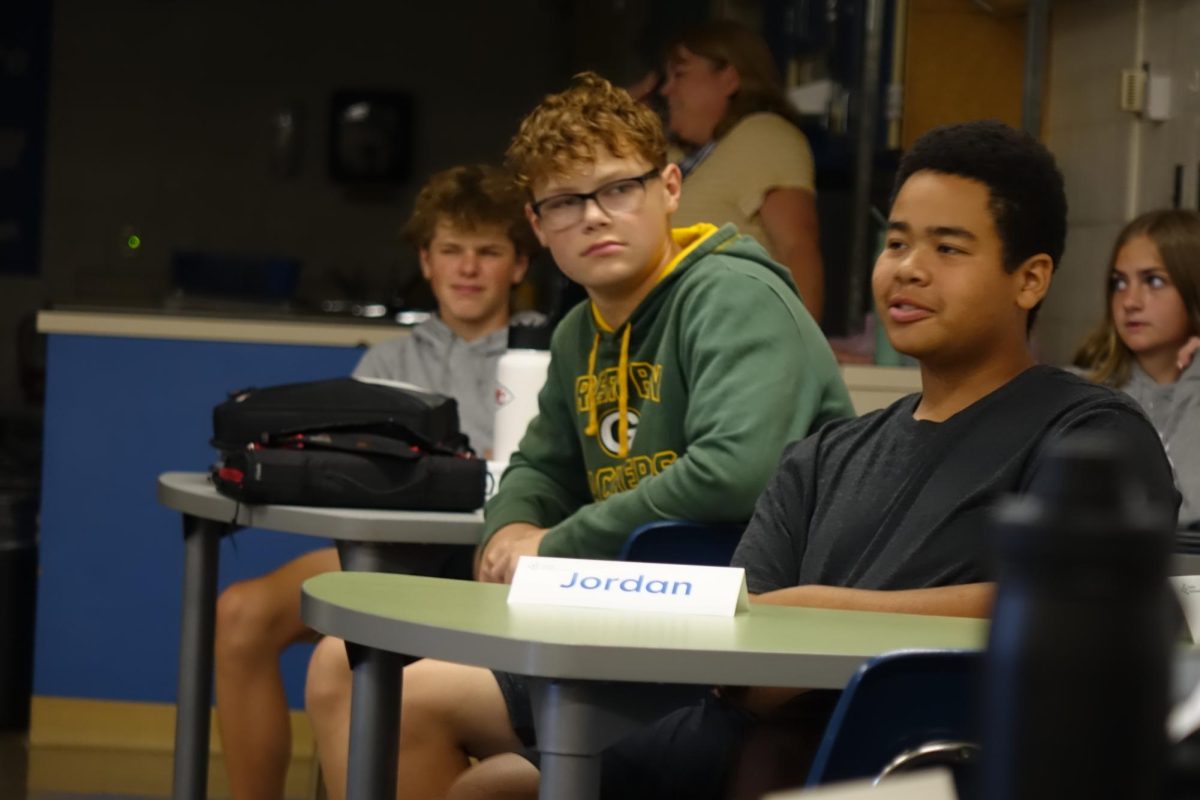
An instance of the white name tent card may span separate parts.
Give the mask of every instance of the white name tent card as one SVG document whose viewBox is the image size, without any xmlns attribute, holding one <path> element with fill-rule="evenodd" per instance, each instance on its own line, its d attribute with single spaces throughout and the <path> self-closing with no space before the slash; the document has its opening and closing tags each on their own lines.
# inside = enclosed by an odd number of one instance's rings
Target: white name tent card
<svg viewBox="0 0 1200 800">
<path fill-rule="evenodd" d="M 563 606 L 717 616 L 730 616 L 749 608 L 744 569 L 738 568 L 522 556 L 519 560 L 508 595 L 509 605 Z"/>
<path fill-rule="evenodd" d="M 959 800 L 950 770 L 939 767 L 918 770 L 907 773 L 893 775 L 875 785 L 873 778 L 829 784 L 807 789 L 774 793 L 764 796 L 763 800 L 842 800 Z"/>
<path fill-rule="evenodd" d="M 1169 578 L 1178 596 L 1193 641 L 1200 643 L 1200 576 L 1174 576 Z"/>
</svg>

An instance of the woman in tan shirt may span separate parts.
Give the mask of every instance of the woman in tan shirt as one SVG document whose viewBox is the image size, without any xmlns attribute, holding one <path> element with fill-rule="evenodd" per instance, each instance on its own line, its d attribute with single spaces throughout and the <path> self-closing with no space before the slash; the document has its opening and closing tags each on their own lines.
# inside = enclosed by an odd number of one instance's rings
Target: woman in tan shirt
<svg viewBox="0 0 1200 800">
<path fill-rule="evenodd" d="M 691 29 L 669 46 L 666 79 L 659 91 L 668 103 L 668 128 L 686 150 L 680 165 L 685 175 L 684 191 L 672 224 L 687 226 L 699 222 L 734 223 L 741 232 L 757 238 L 775 259 L 789 268 L 808 311 L 819 321 L 823 302 L 823 268 L 819 246 L 812 154 L 807 140 L 796 124 L 796 113 L 786 100 L 767 44 L 751 31 L 731 21 L 713 21 Z"/>
</svg>

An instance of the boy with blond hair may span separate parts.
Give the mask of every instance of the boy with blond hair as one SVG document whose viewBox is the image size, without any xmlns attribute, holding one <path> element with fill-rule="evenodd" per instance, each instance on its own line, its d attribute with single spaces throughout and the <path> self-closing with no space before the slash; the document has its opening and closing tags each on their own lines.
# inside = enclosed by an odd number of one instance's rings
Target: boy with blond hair
<svg viewBox="0 0 1200 800">
<path fill-rule="evenodd" d="M 537 243 L 523 215 L 524 196 L 509 174 L 495 166 L 456 166 L 433 175 L 420 192 L 403 233 L 418 253 L 421 269 L 437 302 L 438 314 L 412 329 L 408 336 L 387 340 L 369 348 L 355 368 L 354 377 L 404 381 L 457 399 L 461 428 L 481 457 L 491 450 L 496 364 L 506 348 L 510 290 L 522 279 Z M 308 577 L 339 569 L 338 553 L 331 546 L 301 555 L 268 574 L 230 585 L 219 597 L 216 616 L 215 663 L 217 714 L 233 800 L 276 799 L 282 797 L 291 749 L 291 729 L 279 658 L 287 647 L 315 636 L 300 620 L 300 586 Z"/>
<path fill-rule="evenodd" d="M 485 513 L 485 528 L 475 568 L 478 580 L 508 582 L 521 555 L 612 558 L 632 529 L 654 519 L 688 519 L 712 522 L 747 520 L 785 445 L 852 410 L 831 351 L 797 295 L 790 275 L 755 242 L 729 226 L 700 225 L 672 231 L 669 221 L 679 202 L 681 179 L 678 167 L 667 162 L 665 135 L 655 114 L 597 75 L 584 73 L 566 91 L 548 97 L 525 118 L 508 151 L 508 163 L 529 194 L 525 212 L 535 233 L 566 275 L 585 287 L 589 298 L 566 315 L 553 336 L 549 372 L 535 417 Z M 399 765 L 403 798 L 433 798 L 470 790 L 469 756 L 484 759 L 533 746 L 532 713 L 523 679 L 474 667 L 424 660 L 405 668 Z M 346 657 L 332 641 L 319 647 L 310 670 L 308 704 L 332 798 L 344 789 L 349 712 Z"/>
</svg>

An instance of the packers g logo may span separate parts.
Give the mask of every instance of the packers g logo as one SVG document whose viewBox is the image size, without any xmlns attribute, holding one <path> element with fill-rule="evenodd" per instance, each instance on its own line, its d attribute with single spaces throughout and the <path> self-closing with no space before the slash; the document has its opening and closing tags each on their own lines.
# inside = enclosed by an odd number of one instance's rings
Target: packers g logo
<svg viewBox="0 0 1200 800">
<path fill-rule="evenodd" d="M 613 411 L 606 414 L 600 422 L 598 439 L 602 447 L 610 457 L 617 457 L 620 448 L 618 420 L 620 415 L 618 411 Z M 628 447 L 632 448 L 638 423 L 638 413 L 633 409 L 627 409 L 626 418 L 628 422 Z"/>
</svg>

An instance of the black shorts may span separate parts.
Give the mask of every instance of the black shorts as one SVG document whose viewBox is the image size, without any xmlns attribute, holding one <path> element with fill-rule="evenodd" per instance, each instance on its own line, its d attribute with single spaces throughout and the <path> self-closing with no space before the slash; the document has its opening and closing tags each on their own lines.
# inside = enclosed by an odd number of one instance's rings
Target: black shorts
<svg viewBox="0 0 1200 800">
<path fill-rule="evenodd" d="M 835 691 L 812 691 L 802 694 L 762 720 L 734 703 L 711 693 L 658 719 L 608 748 L 602 755 L 601 790 L 602 800 L 659 800 L 674 798 L 693 800 L 720 800 L 735 792 L 738 796 L 759 797 L 763 791 L 802 783 L 840 693 Z M 515 732 L 526 747 L 521 754 L 537 766 L 540 760 L 537 752 L 529 690 L 525 678 L 507 673 L 495 672 Z"/>
<path fill-rule="evenodd" d="M 536 736 L 528 678 L 516 674 L 498 671 L 493 671 L 493 675 L 496 680 L 504 700 L 510 723 L 517 736 L 526 750 L 521 753 L 536 765 L 539 760 L 536 747 Z M 659 698 L 666 694 L 670 703 L 682 707 L 690 704 L 709 691 L 707 687 L 672 685 L 663 685 Z"/>
<path fill-rule="evenodd" d="M 522 676 L 500 671 L 492 671 L 498 684 L 506 706 L 510 723 L 522 744 L 527 749 L 523 754 L 537 765 L 536 757 L 533 752 L 536 742 L 531 698 L 526 678 Z"/>
<path fill-rule="evenodd" d="M 385 571 L 394 570 L 401 574 L 410 574 L 460 580 L 473 580 L 475 547 L 466 545 L 435 545 L 416 549 L 408 548 L 400 564 L 393 564 L 385 554 L 384 563 L 375 568 Z M 345 546 L 344 542 L 335 542 L 339 557 L 339 568 L 344 570 L 346 566 L 342 562 L 342 553 Z"/>
<path fill-rule="evenodd" d="M 447 556 L 440 569 L 435 573 L 436 577 L 461 580 L 473 580 L 473 575 L 475 551 L 474 547 L 455 547 Z"/>
<path fill-rule="evenodd" d="M 727 796 L 727 786 L 743 744 L 756 721 L 753 714 L 711 693 L 701 700 L 672 712 L 609 747 L 602 755 L 601 774 L 601 797 L 628 800 L 666 800 L 672 798 L 692 800 L 720 800 Z"/>
</svg>

